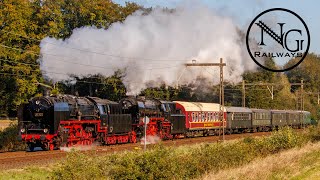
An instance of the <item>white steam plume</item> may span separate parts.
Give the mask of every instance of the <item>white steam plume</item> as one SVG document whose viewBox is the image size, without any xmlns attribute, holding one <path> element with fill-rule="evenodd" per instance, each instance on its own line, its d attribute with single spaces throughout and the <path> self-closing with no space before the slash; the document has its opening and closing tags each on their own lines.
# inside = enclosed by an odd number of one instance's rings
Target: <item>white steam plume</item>
<svg viewBox="0 0 320 180">
<path fill-rule="evenodd" d="M 236 83 L 241 80 L 241 76 L 244 71 L 255 69 L 256 65 L 248 58 L 245 46 L 244 39 L 241 39 L 236 26 L 231 18 L 220 16 L 208 8 L 200 5 L 195 6 L 183 5 L 176 9 L 176 11 L 171 13 L 165 12 L 159 8 L 155 8 L 149 15 L 144 15 L 139 11 L 130 16 L 122 23 L 114 23 L 107 30 L 94 27 L 83 27 L 74 30 L 72 35 L 65 41 L 47 37 L 41 41 L 41 51 L 42 57 L 40 61 L 42 71 L 48 79 L 55 81 L 67 80 L 70 77 L 66 74 L 72 74 L 80 76 L 99 74 L 109 76 L 113 74 L 115 70 L 126 68 L 126 75 L 123 80 L 130 94 L 137 94 L 144 88 L 148 82 L 153 81 L 152 85 L 158 85 L 164 82 L 168 85 L 175 85 L 177 80 L 184 68 L 183 63 L 190 63 L 193 58 L 200 62 L 219 62 L 219 58 L 223 58 L 227 65 L 224 70 L 224 76 L 227 81 Z M 185 71 L 179 80 L 180 84 L 193 82 L 198 74 L 219 83 L 218 68 L 206 70 L 200 67 L 193 67 Z"/>
</svg>

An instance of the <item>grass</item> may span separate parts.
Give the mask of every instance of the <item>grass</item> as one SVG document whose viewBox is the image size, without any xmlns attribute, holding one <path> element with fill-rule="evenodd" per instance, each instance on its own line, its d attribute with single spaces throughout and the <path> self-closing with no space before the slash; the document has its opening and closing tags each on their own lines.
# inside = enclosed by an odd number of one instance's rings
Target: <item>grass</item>
<svg viewBox="0 0 320 180">
<path fill-rule="evenodd" d="M 290 174 L 294 174 L 294 177 L 311 177 L 317 175 L 318 165 L 320 166 L 320 151 L 316 153 L 320 146 L 318 142 L 320 129 L 316 128 L 312 128 L 308 131 L 298 133 L 289 128 L 284 128 L 276 132 L 273 132 L 271 136 L 255 138 L 248 138 L 222 143 L 205 143 L 191 146 L 173 147 L 165 147 L 160 144 L 146 152 L 139 150 L 131 152 L 123 152 L 110 155 L 97 156 L 93 153 L 89 154 L 76 151 L 69 153 L 66 159 L 51 168 L 43 170 L 40 168 L 25 169 L 17 172 L 13 171 L 8 171 L 3 174 L 10 179 L 19 179 L 22 177 L 45 179 L 49 178 L 52 179 L 192 179 L 196 178 L 215 179 L 251 179 L 281 179 L 285 178 Z M 307 164 L 310 164 L 310 168 L 303 169 Z M 303 145 L 307 145 L 304 151 Z M 313 160 L 315 163 L 308 163 Z M 299 151 L 295 154 L 293 151 Z"/>
<path fill-rule="evenodd" d="M 265 158 L 259 158 L 250 163 L 240 167 L 227 169 L 217 172 L 210 172 L 198 179 L 208 180 L 221 179 L 261 179 L 300 179 L 320 179 L 320 142 L 317 143 L 309 143 L 302 148 L 294 148 L 277 154 L 271 155 Z"/>
<path fill-rule="evenodd" d="M 35 180 L 50 179 L 51 175 L 52 177 L 50 169 L 46 168 L 34 167 L 29 167 L 27 168 L 22 169 L 16 170 L 18 169 L 12 170 L 2 171 L 0 176 L 0 180 L 9 180 L 13 179 L 22 180 L 20 179 L 27 180 Z"/>
</svg>

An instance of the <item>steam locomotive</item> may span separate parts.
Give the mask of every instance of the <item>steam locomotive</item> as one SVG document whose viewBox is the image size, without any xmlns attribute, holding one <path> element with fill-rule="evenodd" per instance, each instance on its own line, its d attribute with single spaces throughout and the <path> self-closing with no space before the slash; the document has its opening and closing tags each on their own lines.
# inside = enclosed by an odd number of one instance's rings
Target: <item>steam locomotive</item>
<svg viewBox="0 0 320 180">
<path fill-rule="evenodd" d="M 222 115 L 220 104 L 174 101 L 162 101 L 155 99 L 150 99 L 143 97 L 127 97 L 122 99 L 118 102 L 114 102 L 106 99 L 101 99 L 97 97 L 79 97 L 71 95 L 56 95 L 52 96 L 33 97 L 28 103 L 21 105 L 18 112 L 19 126 L 19 139 L 27 144 L 30 150 L 33 151 L 35 147 L 40 147 L 44 150 L 53 150 L 64 146 L 68 147 L 76 145 L 88 145 L 97 142 L 103 145 L 108 145 L 126 143 L 136 143 L 145 135 L 143 129 L 145 124 L 143 120 L 147 115 L 150 121 L 147 125 L 146 136 L 157 136 L 161 139 L 168 139 L 199 136 L 216 135 L 221 133 L 221 128 L 224 127 L 227 133 L 233 133 L 249 131 L 269 131 L 274 128 L 278 128 L 284 126 L 290 126 L 300 128 L 311 124 L 311 117 L 310 112 L 304 111 L 295 111 L 254 109 L 235 107 L 222 107 Z M 220 121 L 223 116 L 223 122 Z"/>
<path fill-rule="evenodd" d="M 178 114 L 173 103 L 154 99 L 128 97 L 123 99 L 119 103 L 95 97 L 78 97 L 71 95 L 58 95 L 56 96 L 50 96 L 36 97 L 29 100 L 29 102 L 20 106 L 18 114 L 18 118 L 20 130 L 19 135 L 19 139 L 27 143 L 30 150 L 33 151 L 35 147 L 40 147 L 44 150 L 51 150 L 56 149 L 62 146 L 85 145 L 89 145 L 94 142 L 98 142 L 104 145 L 108 145 L 120 143 L 135 143 L 144 135 L 142 130 L 144 126 L 143 117 L 148 116 L 150 120 L 147 130 L 147 135 L 156 135 L 163 139 L 171 139 L 174 135 L 184 134 L 184 114 Z"/>
</svg>

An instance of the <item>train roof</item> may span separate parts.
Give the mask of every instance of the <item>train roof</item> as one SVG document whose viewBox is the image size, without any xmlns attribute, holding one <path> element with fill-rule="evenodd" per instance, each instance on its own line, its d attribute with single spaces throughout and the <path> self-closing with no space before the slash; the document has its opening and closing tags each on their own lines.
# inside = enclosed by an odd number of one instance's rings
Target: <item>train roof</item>
<svg viewBox="0 0 320 180">
<path fill-rule="evenodd" d="M 254 112 L 260 112 L 271 113 L 271 110 L 265 109 L 251 109 L 253 113 Z"/>
<path fill-rule="evenodd" d="M 286 110 L 271 110 L 272 113 L 286 113 L 288 111 Z"/>
<path fill-rule="evenodd" d="M 304 113 L 302 111 L 294 110 L 286 110 L 286 112 L 291 113 Z"/>
<path fill-rule="evenodd" d="M 160 100 L 161 104 L 162 103 L 174 104 L 176 102 L 170 101 Z"/>
<path fill-rule="evenodd" d="M 307 114 L 311 114 L 311 112 L 307 111 L 302 111 L 302 113 Z"/>
<path fill-rule="evenodd" d="M 226 107 L 226 111 L 229 112 L 241 112 L 252 113 L 252 110 L 246 107 L 233 107 L 229 106 L 231 107 Z"/>
<path fill-rule="evenodd" d="M 102 99 L 97 97 L 87 97 L 95 101 L 96 103 L 101 104 L 119 104 L 119 103 L 106 99 Z"/>
<path fill-rule="evenodd" d="M 189 102 L 177 101 L 173 101 L 178 104 L 179 104 L 184 107 L 184 110 L 187 111 L 219 111 L 220 109 L 220 104 L 214 103 L 209 103 L 193 102 Z M 226 111 L 225 107 L 224 109 L 223 107 L 224 112 Z"/>
</svg>

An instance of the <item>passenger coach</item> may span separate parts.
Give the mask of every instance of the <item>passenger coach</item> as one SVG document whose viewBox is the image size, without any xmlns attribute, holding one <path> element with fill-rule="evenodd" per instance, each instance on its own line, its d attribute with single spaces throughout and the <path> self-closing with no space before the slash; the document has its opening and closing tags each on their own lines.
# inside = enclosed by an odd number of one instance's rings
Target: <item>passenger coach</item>
<svg viewBox="0 0 320 180">
<path fill-rule="evenodd" d="M 181 109 L 182 112 L 185 116 L 185 123 L 187 131 L 187 136 L 193 136 L 198 133 L 203 133 L 203 135 L 214 134 L 218 133 L 221 124 L 219 116 L 220 109 L 220 105 L 215 103 L 204 103 L 190 102 L 174 101 L 176 104 L 177 109 Z M 223 106 L 223 111 L 224 115 L 223 116 L 225 122 L 226 114 L 226 110 Z M 226 125 L 225 123 L 224 126 Z"/>
</svg>

